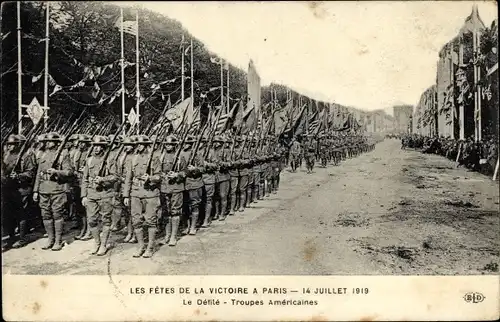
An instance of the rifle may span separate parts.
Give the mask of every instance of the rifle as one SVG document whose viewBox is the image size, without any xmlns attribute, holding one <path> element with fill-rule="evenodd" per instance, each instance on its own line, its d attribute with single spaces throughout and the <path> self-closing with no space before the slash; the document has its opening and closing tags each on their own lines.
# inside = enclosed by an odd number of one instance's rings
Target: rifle
<svg viewBox="0 0 500 322">
<path fill-rule="evenodd" d="M 212 146 L 214 137 L 217 130 L 217 125 L 219 120 L 222 113 L 222 108 L 221 108 L 217 116 L 216 120 L 214 124 L 214 128 L 211 132 L 209 141 L 205 152 L 203 158 L 205 159 L 209 156 L 209 152 Z"/>
<path fill-rule="evenodd" d="M 195 145 L 195 146 L 191 152 L 190 157 L 188 161 L 188 165 L 191 165 L 193 162 L 196 156 L 196 154 L 199 148 L 201 140 L 202 140 L 204 132 L 208 127 L 208 121 L 204 126 L 198 137 L 197 141 Z"/>
<path fill-rule="evenodd" d="M 112 150 L 113 146 L 116 141 L 116 139 L 121 131 L 122 131 L 124 124 L 125 126 L 126 121 L 123 121 L 117 131 L 115 133 L 104 156 L 103 161 L 99 170 L 98 175 L 101 177 L 105 176 L 104 175 L 105 168 L 107 163 L 107 160 Z"/>
<path fill-rule="evenodd" d="M 58 164 L 59 159 L 70 136 L 76 129 L 78 124 L 82 119 L 86 112 L 88 108 L 88 106 L 86 106 L 79 116 L 69 127 L 69 129 L 65 135 L 63 140 L 58 148 L 57 153 L 56 151 L 56 156 L 51 166 L 51 168 L 56 169 Z M 66 129 L 63 129 L 63 134 L 65 130 Z"/>
<path fill-rule="evenodd" d="M 40 121 L 33 127 L 20 150 L 19 154 L 13 167 L 12 172 L 16 172 L 16 169 L 18 169 L 21 163 L 22 158 L 24 154 L 27 150 L 30 145 L 32 140 L 38 133 L 41 128 L 42 128 L 43 122 Z"/>
<path fill-rule="evenodd" d="M 189 132 L 189 127 L 186 127 L 185 131 L 182 138 L 181 142 L 178 147 L 175 154 L 174 161 L 172 165 L 172 167 L 170 171 L 174 171 L 176 168 L 180 154 L 183 144 L 184 144 Z"/>
<path fill-rule="evenodd" d="M 160 129 L 159 127 L 158 132 L 152 144 L 152 148 L 149 155 L 148 160 L 146 172 L 147 173 L 151 175 L 152 168 L 151 170 L 151 168 L 152 160 L 154 156 L 154 150 L 158 140 L 165 132 L 166 131 L 165 128 L 162 128 L 161 125 L 163 125 L 165 121 L 165 119 L 164 118 L 160 124 Z"/>
</svg>

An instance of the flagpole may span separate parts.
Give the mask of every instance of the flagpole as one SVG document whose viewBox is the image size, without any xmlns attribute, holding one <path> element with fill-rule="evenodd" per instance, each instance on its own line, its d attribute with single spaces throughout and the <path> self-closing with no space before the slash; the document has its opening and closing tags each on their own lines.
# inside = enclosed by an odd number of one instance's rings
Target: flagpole
<svg viewBox="0 0 500 322">
<path fill-rule="evenodd" d="M 185 55 L 184 48 L 184 34 L 182 35 L 181 46 L 181 69 L 181 101 L 184 101 L 185 97 L 184 95 L 185 91 L 184 87 L 185 85 L 185 74 L 184 76 L 185 71 L 184 66 L 185 68 L 184 55 Z"/>
<path fill-rule="evenodd" d="M 20 7 L 21 5 L 19 0 L 17 3 L 17 44 L 18 49 L 17 53 L 18 57 L 17 71 L 18 81 L 18 134 L 22 134 L 23 127 L 22 124 L 22 116 L 23 118 L 22 111 L 22 72 L 21 49 L 21 20 Z"/>
<path fill-rule="evenodd" d="M 191 68 L 191 75 L 190 73 L 191 81 L 191 102 L 193 109 L 194 107 L 194 68 L 193 49 L 193 41 L 191 37 L 190 46 L 190 50 Z"/>
<path fill-rule="evenodd" d="M 451 55 L 450 66 L 451 71 L 450 74 L 450 82 L 452 86 L 450 95 L 451 94 L 454 98 L 455 77 L 454 72 L 454 67 L 453 58 L 454 48 L 453 44 L 451 44 L 450 49 L 450 57 Z M 455 139 L 455 118 L 456 112 L 455 101 L 453 98 L 451 106 L 452 109 L 451 114 L 451 130 L 450 137 L 451 139 Z M 461 59 L 462 59 L 460 51 L 462 47 L 459 47 L 459 59 L 458 64 L 460 67 L 461 63 Z M 459 113 L 463 115 L 462 108 Z"/>
<path fill-rule="evenodd" d="M 223 59 L 221 59 L 220 62 L 220 68 L 221 86 L 221 110 L 224 106 L 224 92 L 223 88 L 224 86 L 223 81 L 224 83 L 223 70 Z"/>
<path fill-rule="evenodd" d="M 46 5 L 46 19 L 45 42 L 45 56 L 44 79 L 44 117 L 43 115 L 44 121 L 44 129 L 46 130 L 47 128 L 48 114 L 48 79 L 49 71 L 48 73 L 49 65 L 49 11 L 50 13 L 49 4 L 50 4 L 47 0 Z"/>
<path fill-rule="evenodd" d="M 230 95 L 229 80 L 230 74 L 229 69 L 229 65 L 227 65 L 227 103 L 226 114 L 229 113 L 230 109 Z"/>
<path fill-rule="evenodd" d="M 475 117 L 476 131 L 476 142 L 480 141 L 482 136 L 481 115 L 481 86 L 478 84 L 480 80 L 480 67 L 476 62 L 474 65 L 475 72 L 475 76 L 474 83 L 477 86 L 476 91 L 476 98 L 475 102 L 476 102 L 474 117 Z M 475 28 L 473 37 L 475 41 L 474 42 L 475 46 L 474 50 L 475 56 L 474 61 L 478 62 L 479 54 L 480 39 L 480 35 Z"/>
<path fill-rule="evenodd" d="M 125 85 L 124 64 L 124 46 L 123 15 L 123 8 L 121 8 L 120 11 L 121 28 L 120 32 L 121 44 L 121 59 L 120 57 L 121 65 L 121 89 L 122 93 L 121 98 L 122 118 L 122 122 L 123 124 L 126 120 L 125 99 Z"/>
<path fill-rule="evenodd" d="M 136 11 L 136 24 L 137 28 L 136 41 L 136 90 L 136 107 L 137 117 L 136 121 L 137 127 L 137 134 L 141 133 L 140 132 L 140 112 L 139 108 L 140 102 L 140 86 L 139 82 L 140 78 L 139 76 L 140 71 L 139 66 L 139 26 L 138 11 Z"/>
</svg>

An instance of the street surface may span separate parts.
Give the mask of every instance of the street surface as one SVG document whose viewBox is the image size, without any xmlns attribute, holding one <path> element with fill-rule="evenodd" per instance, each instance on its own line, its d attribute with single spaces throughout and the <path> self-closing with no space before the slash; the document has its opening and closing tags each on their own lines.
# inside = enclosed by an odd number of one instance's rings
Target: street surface
<svg viewBox="0 0 500 322">
<path fill-rule="evenodd" d="M 196 236 L 183 236 L 176 247 L 161 246 L 151 259 L 132 258 L 135 245 L 121 243 L 122 234 L 113 237 L 114 247 L 104 258 L 88 255 L 94 241 L 75 241 L 73 237 L 77 232 L 73 230 L 64 236 L 67 243 L 61 252 L 41 251 L 42 238 L 21 249 L 9 250 L 3 254 L 4 274 L 82 274 L 86 275 L 123 274 L 183 274 L 215 275 L 234 274 L 284 275 L 364 275 L 445 274 L 456 275 L 479 274 L 498 274 L 499 250 L 499 187 L 488 177 L 456 167 L 454 163 L 440 156 L 423 154 L 412 150 L 400 150 L 400 141 L 385 139 L 373 151 L 343 162 L 337 167 L 315 168 L 315 173 L 307 175 L 304 167 L 295 173 L 283 172 L 279 193 L 258 202 L 244 212 L 228 218 L 225 222 L 214 222 L 209 229 L 200 229 Z"/>
</svg>

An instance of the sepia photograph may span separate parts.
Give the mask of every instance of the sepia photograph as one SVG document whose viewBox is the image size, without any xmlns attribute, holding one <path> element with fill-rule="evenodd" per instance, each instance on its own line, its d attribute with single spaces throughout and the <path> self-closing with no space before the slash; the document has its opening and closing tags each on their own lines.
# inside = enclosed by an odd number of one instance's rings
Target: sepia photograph
<svg viewBox="0 0 500 322">
<path fill-rule="evenodd" d="M 357 318 L 367 320 L 420 318 L 476 320 L 498 318 L 500 243 L 499 191 L 498 12 L 496 1 L 346 1 L 218 2 L 9 1 L 1 3 L 1 137 L 2 141 L 1 202 L 3 303 L 6 320 L 222 320 L 311 319 L 319 321 Z M 389 303 L 379 304 L 381 293 L 397 301 L 422 301 L 412 316 L 409 302 L 391 314 Z M 83 307 L 108 301 L 114 302 L 101 312 L 84 312 Z M 349 314 L 342 315 L 331 308 L 334 302 Z M 69 305 L 58 311 L 58 300 Z"/>
</svg>

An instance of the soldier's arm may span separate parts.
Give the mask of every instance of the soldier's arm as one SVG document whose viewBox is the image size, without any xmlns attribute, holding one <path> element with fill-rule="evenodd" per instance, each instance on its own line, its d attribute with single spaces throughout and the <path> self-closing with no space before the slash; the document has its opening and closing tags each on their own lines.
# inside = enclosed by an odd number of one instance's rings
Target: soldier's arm
<svg viewBox="0 0 500 322">
<path fill-rule="evenodd" d="M 62 177 L 69 177 L 73 175 L 73 170 L 70 161 L 69 156 L 67 153 L 62 157 L 61 164 L 61 170 L 58 170 L 58 175 Z"/>
<path fill-rule="evenodd" d="M 127 162 L 125 172 L 125 179 L 123 192 L 123 196 L 124 198 L 128 198 L 130 197 L 131 187 L 133 175 L 133 166 L 132 162 Z"/>
<path fill-rule="evenodd" d="M 36 193 L 38 193 L 41 181 L 41 177 L 42 173 L 41 174 L 40 166 L 38 166 L 36 170 L 35 177 L 35 183 L 33 188 L 33 192 Z"/>
<path fill-rule="evenodd" d="M 89 181 L 89 175 L 88 158 L 85 162 L 85 164 L 82 176 L 81 185 L 81 198 L 83 198 L 87 196 L 87 192 Z"/>
<path fill-rule="evenodd" d="M 26 157 L 22 159 L 22 166 L 23 172 L 19 173 L 19 180 L 26 182 L 31 181 L 36 175 L 36 163 L 34 155 L 32 153 L 28 153 Z"/>
<path fill-rule="evenodd" d="M 108 169 L 108 175 L 105 176 L 103 180 L 104 181 L 106 185 L 112 185 L 116 183 L 119 179 L 119 175 L 117 170 L 117 163 L 114 157 L 108 159 L 107 165 Z"/>
<path fill-rule="evenodd" d="M 162 163 L 160 159 L 159 161 L 159 158 L 154 158 L 152 161 L 152 174 L 149 178 L 149 181 L 154 184 L 157 184 L 161 182 Z"/>
</svg>

